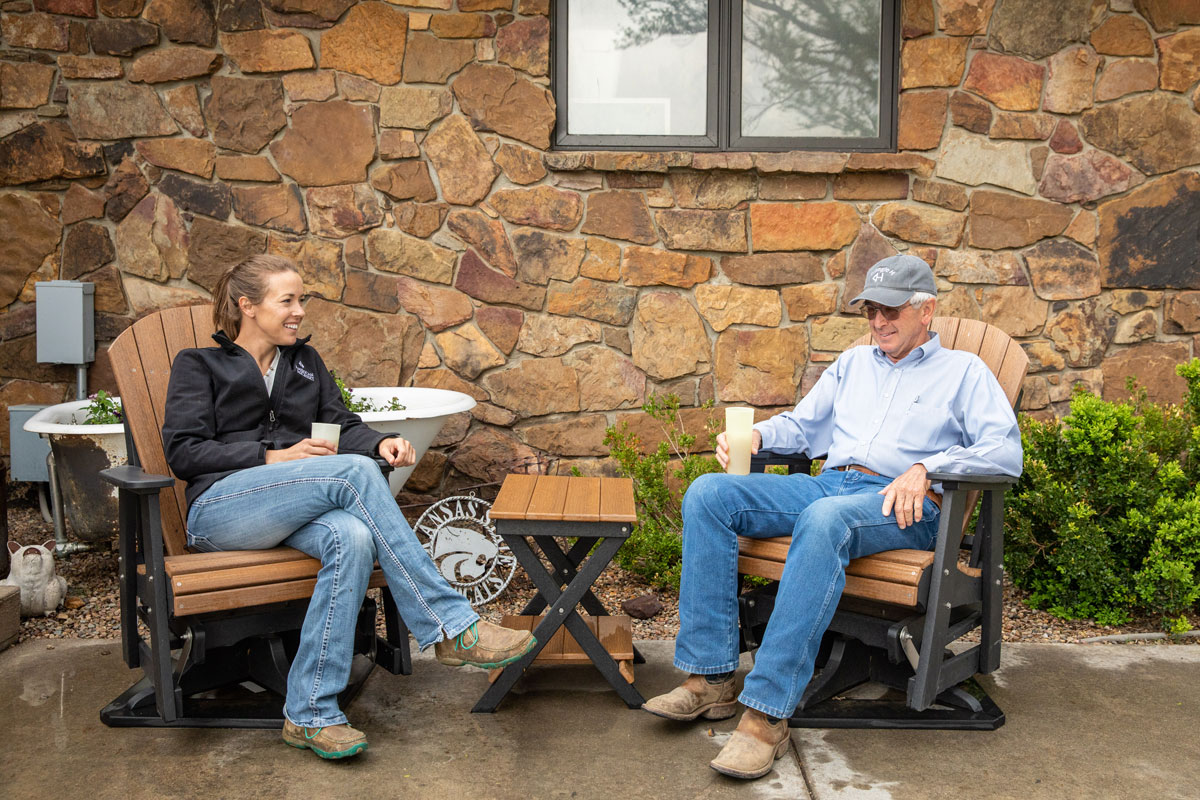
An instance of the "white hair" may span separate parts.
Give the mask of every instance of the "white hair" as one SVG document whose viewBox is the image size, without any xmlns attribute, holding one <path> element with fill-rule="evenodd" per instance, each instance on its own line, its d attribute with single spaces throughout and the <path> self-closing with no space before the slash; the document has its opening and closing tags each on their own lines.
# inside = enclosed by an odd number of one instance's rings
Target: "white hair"
<svg viewBox="0 0 1200 800">
<path fill-rule="evenodd" d="M 908 302 L 914 309 L 920 310 L 923 305 L 931 300 L 936 300 L 936 295 L 924 292 L 914 292 L 911 296 Z"/>
</svg>

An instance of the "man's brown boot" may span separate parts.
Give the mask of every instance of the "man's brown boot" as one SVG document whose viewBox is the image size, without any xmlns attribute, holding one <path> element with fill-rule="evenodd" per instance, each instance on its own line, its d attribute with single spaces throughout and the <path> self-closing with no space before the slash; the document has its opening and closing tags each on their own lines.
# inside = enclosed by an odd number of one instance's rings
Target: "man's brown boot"
<svg viewBox="0 0 1200 800">
<path fill-rule="evenodd" d="M 469 665 L 484 668 L 501 668 L 520 659 L 536 645 L 536 640 L 530 632 L 514 630 L 480 620 L 455 637 L 435 643 L 435 656 L 440 663 L 450 666 Z"/>
<path fill-rule="evenodd" d="M 735 681 L 733 677 L 720 684 L 709 684 L 703 675 L 691 675 L 681 685 L 670 692 L 650 699 L 642 705 L 643 709 L 654 715 L 678 721 L 690 721 L 702 716 L 707 719 L 719 720 L 731 717 L 737 712 Z"/>
<path fill-rule="evenodd" d="M 354 756 L 367 749 L 368 745 L 366 735 L 347 724 L 342 724 L 317 728 L 309 728 L 296 725 L 285 719 L 282 732 L 283 741 L 292 747 L 311 750 L 323 759 L 339 759 Z"/>
<path fill-rule="evenodd" d="M 781 719 L 772 725 L 766 715 L 754 709 L 747 708 L 733 734 L 716 758 L 709 765 L 717 771 L 730 776 L 745 779 L 759 778 L 771 771 L 774 762 L 785 753 L 790 743 L 790 733 L 787 719 Z"/>
</svg>

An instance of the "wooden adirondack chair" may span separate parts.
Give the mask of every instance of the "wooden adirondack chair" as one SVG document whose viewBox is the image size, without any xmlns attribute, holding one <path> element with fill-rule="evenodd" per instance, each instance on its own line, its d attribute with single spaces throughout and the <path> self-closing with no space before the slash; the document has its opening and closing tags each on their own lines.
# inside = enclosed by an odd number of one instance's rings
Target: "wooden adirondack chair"
<svg viewBox="0 0 1200 800">
<path fill-rule="evenodd" d="M 808 686 L 790 722 L 792 727 L 894 727 L 992 730 L 1003 724 L 1005 716 L 973 679 L 973 675 L 993 672 L 999 665 L 1001 643 L 1003 494 L 1016 480 L 1002 476 L 929 474 L 930 480 L 943 483 L 944 493 L 935 550 L 893 550 L 850 561 L 844 593 L 817 658 L 821 669 Z M 1029 361 L 1022 348 L 1001 330 L 978 321 L 953 318 L 934 318 L 931 329 L 939 334 L 942 346 L 976 353 L 992 371 L 1015 409 Z M 739 573 L 778 581 L 791 537 L 768 539 L 739 538 Z M 743 649 L 756 649 L 774 604 L 774 585 L 744 592 L 740 599 Z M 855 686 L 871 680 L 905 693 L 904 701 L 832 699 Z M 809 459 L 765 453 L 756 456 L 752 467 L 756 472 L 771 464 L 787 464 L 790 472 L 809 471 Z M 954 655 L 946 646 L 978 627 L 981 641 Z M 982 505 L 973 534 L 966 534 L 973 511 L 982 493 Z M 871 344 L 869 334 L 852 346 Z"/>
<path fill-rule="evenodd" d="M 115 340 L 109 351 L 124 408 L 129 465 L 103 471 L 102 475 L 119 489 L 119 576 L 123 658 L 130 668 L 143 668 L 145 676 L 101 711 L 101 719 L 110 726 L 280 727 L 289 665 L 321 562 L 291 548 L 196 554 L 186 550 L 184 483 L 172 477 L 164 456 L 161 432 L 170 367 L 181 349 L 211 345 L 211 306 L 168 308 L 138 321 Z M 348 703 L 377 662 L 394 674 L 412 673 L 407 631 L 378 567 L 371 577 L 371 587 L 383 587 L 387 639 L 375 636 L 376 603 L 368 597 L 358 618 L 355 665 L 341 702 Z M 268 691 L 252 691 L 240 686 L 247 681 Z"/>
</svg>

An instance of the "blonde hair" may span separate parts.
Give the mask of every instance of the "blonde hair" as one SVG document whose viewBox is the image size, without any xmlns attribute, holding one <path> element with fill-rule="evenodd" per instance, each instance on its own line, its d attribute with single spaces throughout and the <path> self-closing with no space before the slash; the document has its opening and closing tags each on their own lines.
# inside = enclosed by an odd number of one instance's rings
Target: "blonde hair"
<svg viewBox="0 0 1200 800">
<path fill-rule="evenodd" d="M 289 271 L 299 274 L 299 270 L 293 261 L 283 256 L 261 254 L 252 256 L 230 268 L 221 276 L 214 292 L 214 301 L 212 314 L 214 329 L 224 331 L 229 338 L 234 339 L 239 335 L 242 315 L 238 303 L 240 297 L 245 297 L 253 304 L 261 303 L 265 296 L 269 275 Z"/>
</svg>

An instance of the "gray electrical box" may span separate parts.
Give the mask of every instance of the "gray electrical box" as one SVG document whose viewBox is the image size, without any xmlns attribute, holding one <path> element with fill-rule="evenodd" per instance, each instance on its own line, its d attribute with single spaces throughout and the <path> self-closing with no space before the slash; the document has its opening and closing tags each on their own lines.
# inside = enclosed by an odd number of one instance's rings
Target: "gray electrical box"
<svg viewBox="0 0 1200 800">
<path fill-rule="evenodd" d="M 65 281 L 36 282 L 36 338 L 38 362 L 80 365 L 95 361 L 94 312 L 94 284 L 89 282 Z"/>
<path fill-rule="evenodd" d="M 23 427 L 26 421 L 47 406 L 39 405 L 15 405 L 9 407 L 10 451 L 11 459 L 10 476 L 13 481 L 47 482 L 49 479 L 46 458 L 50 451 L 49 441 L 38 434 L 25 431 Z"/>
</svg>

